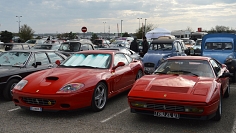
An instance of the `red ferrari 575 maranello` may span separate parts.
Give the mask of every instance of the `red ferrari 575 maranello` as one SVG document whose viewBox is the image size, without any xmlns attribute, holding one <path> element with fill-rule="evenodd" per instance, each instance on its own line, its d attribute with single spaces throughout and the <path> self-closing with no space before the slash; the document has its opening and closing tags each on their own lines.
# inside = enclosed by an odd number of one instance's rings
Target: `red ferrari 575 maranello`
<svg viewBox="0 0 236 133">
<path fill-rule="evenodd" d="M 133 86 L 128 95 L 128 100 L 132 113 L 137 113 L 151 115 L 159 117 L 173 118 L 177 119 L 181 118 L 192 119 L 200 119 L 204 120 L 208 119 L 219 120 L 221 119 L 222 109 L 222 97 L 229 97 L 230 90 L 229 79 L 231 75 L 224 64 L 220 64 L 217 60 L 207 57 L 195 56 L 197 57 L 189 56 L 178 56 L 174 57 L 170 57 L 158 67 L 152 75 L 148 75 L 144 76 L 135 82 Z"/>
<path fill-rule="evenodd" d="M 143 66 L 141 61 L 135 60 L 128 55 L 117 51 L 110 50 L 101 51 L 103 50 L 93 50 L 89 51 L 84 51 L 74 54 L 67 59 L 56 67 L 49 70 L 45 70 L 34 73 L 28 76 L 23 79 L 14 87 L 13 92 L 13 100 L 16 105 L 34 111 L 44 111 L 73 110 L 86 107 L 91 107 L 95 111 L 101 111 L 106 106 L 107 99 L 124 91 L 132 88 L 132 86 L 137 79 L 143 76 Z"/>
</svg>

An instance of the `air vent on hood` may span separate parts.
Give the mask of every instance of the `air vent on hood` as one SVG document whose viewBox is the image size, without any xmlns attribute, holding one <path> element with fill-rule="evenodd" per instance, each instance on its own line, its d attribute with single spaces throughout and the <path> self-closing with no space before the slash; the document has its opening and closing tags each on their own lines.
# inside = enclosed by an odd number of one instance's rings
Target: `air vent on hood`
<svg viewBox="0 0 236 133">
<path fill-rule="evenodd" d="M 52 77 L 46 77 L 46 80 L 58 80 L 60 78 L 56 77 L 50 76 Z"/>
<path fill-rule="evenodd" d="M 178 87 L 164 86 L 152 86 L 150 89 L 150 90 L 155 91 L 169 92 L 182 93 L 187 93 L 189 89 L 189 87 Z"/>
</svg>

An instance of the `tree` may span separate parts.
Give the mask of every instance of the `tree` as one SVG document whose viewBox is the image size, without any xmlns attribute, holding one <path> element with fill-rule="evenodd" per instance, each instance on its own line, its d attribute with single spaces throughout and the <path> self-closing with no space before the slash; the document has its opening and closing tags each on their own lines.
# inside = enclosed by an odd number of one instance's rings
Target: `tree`
<svg viewBox="0 0 236 133">
<path fill-rule="evenodd" d="M 140 27 L 139 29 L 137 29 L 135 34 L 137 37 L 138 38 L 143 38 L 141 37 L 145 36 L 145 32 L 144 34 L 145 30 L 145 26 Z M 152 24 L 147 24 L 146 29 L 146 33 L 154 29 L 154 25 Z"/>
<path fill-rule="evenodd" d="M 91 40 L 93 43 L 95 39 L 99 39 L 98 38 L 97 34 L 94 34 L 93 32 L 91 39 Z"/>
<path fill-rule="evenodd" d="M 208 31 L 208 33 L 235 33 L 236 31 L 232 28 L 231 28 L 224 26 L 220 26 L 216 25 L 214 29 L 212 26 L 211 30 Z"/>
<path fill-rule="evenodd" d="M 122 36 L 123 37 L 129 37 L 131 36 L 127 33 L 129 32 L 125 32 Z"/>
<path fill-rule="evenodd" d="M 68 37 L 71 41 L 71 39 L 75 39 L 76 37 L 76 33 L 72 33 L 72 30 L 68 35 Z"/>
<path fill-rule="evenodd" d="M 32 27 L 30 27 L 25 24 L 23 25 L 22 25 L 20 29 L 19 36 L 20 37 L 22 42 L 24 42 L 32 38 L 34 33 L 34 31 L 30 28 Z"/>
<path fill-rule="evenodd" d="M 2 31 L 0 35 L 1 35 L 0 38 L 1 41 L 5 43 L 7 43 L 11 42 L 13 37 L 13 33 L 12 32 L 8 32 L 7 30 L 3 31 Z"/>
</svg>

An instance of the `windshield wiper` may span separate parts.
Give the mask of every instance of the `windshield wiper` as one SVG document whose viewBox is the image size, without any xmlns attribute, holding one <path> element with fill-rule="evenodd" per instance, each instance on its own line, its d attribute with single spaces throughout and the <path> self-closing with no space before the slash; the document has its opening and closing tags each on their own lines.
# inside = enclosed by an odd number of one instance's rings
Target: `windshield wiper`
<svg viewBox="0 0 236 133">
<path fill-rule="evenodd" d="M 154 74 L 158 74 L 156 73 L 161 74 L 168 74 L 165 72 L 160 72 L 156 71 L 158 72 L 154 72 Z"/>
<path fill-rule="evenodd" d="M 191 74 L 196 76 L 200 76 L 196 74 L 189 71 L 181 70 L 176 70 L 174 71 L 169 71 L 172 72 L 181 72 Z"/>
</svg>

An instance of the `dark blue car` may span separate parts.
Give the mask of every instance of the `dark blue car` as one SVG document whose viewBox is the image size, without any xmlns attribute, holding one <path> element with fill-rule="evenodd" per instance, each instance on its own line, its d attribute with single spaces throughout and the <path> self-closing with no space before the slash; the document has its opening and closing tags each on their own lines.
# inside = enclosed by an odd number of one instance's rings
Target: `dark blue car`
<svg viewBox="0 0 236 133">
<path fill-rule="evenodd" d="M 150 45 L 148 52 L 144 55 L 143 60 L 144 67 L 145 73 L 146 74 L 152 74 L 157 67 L 168 58 L 174 56 L 186 56 L 185 52 L 184 45 L 183 41 L 179 40 L 171 39 L 160 39 L 158 40 L 153 40 Z"/>
</svg>

